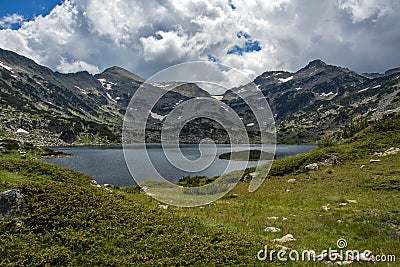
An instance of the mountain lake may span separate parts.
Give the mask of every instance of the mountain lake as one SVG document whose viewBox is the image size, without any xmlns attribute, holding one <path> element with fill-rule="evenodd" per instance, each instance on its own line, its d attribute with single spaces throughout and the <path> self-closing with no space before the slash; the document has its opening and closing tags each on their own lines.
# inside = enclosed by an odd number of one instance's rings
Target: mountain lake
<svg viewBox="0 0 400 267">
<path fill-rule="evenodd" d="M 274 146 L 260 145 L 255 144 L 249 145 L 235 145 L 233 146 L 220 144 L 216 145 L 216 156 L 212 147 L 206 147 L 202 151 L 202 159 L 206 159 L 210 162 L 209 166 L 197 172 L 186 171 L 176 167 L 170 163 L 166 156 L 161 144 L 146 144 L 146 148 L 139 144 L 125 145 L 127 160 L 135 162 L 134 166 L 138 167 L 131 171 L 138 177 L 146 177 L 146 179 L 157 179 L 153 171 L 146 167 L 141 167 L 141 163 L 148 157 L 156 170 L 163 177 L 172 182 L 176 182 L 181 178 L 185 176 L 203 176 L 212 177 L 220 174 L 255 166 L 260 163 L 265 163 L 266 161 L 261 162 L 253 161 L 246 162 L 240 161 L 233 161 L 228 165 L 229 161 L 217 158 L 220 154 L 232 151 L 240 151 L 248 149 L 272 152 Z M 42 161 L 59 165 L 85 173 L 91 176 L 100 184 L 110 184 L 120 186 L 127 186 L 136 184 L 130 173 L 125 160 L 123 148 L 121 145 L 112 145 L 108 146 L 81 146 L 56 148 L 53 150 L 62 152 L 72 155 L 67 157 L 61 158 L 42 159 Z M 289 145 L 277 144 L 275 154 L 278 159 L 306 152 L 317 147 L 314 145 Z M 180 152 L 189 160 L 193 161 L 199 158 L 201 153 L 197 144 L 180 144 Z M 168 147 L 168 144 L 164 149 L 169 150 L 168 159 L 174 160 L 179 159 L 179 149 L 174 146 Z"/>
</svg>

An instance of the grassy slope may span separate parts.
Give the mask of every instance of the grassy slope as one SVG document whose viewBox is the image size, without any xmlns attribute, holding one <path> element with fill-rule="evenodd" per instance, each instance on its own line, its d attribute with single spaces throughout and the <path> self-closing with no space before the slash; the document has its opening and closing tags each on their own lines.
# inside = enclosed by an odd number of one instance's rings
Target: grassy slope
<svg viewBox="0 0 400 267">
<path fill-rule="evenodd" d="M 256 253 L 266 245 L 273 248 L 274 244 L 271 240 L 289 233 L 293 234 L 297 240 L 285 245 L 293 249 L 314 249 L 318 251 L 331 247 L 336 249 L 336 240 L 344 237 L 348 242 L 348 249 L 370 249 L 376 254 L 394 254 L 400 262 L 400 239 L 389 238 L 393 232 L 386 222 L 400 225 L 400 154 L 382 157 L 379 163 L 368 163 L 374 151 L 381 151 L 393 146 L 400 147 L 400 114 L 369 127 L 337 146 L 314 150 L 302 155 L 276 161 L 271 170 L 272 174 L 255 193 L 247 193 L 248 182 L 241 182 L 232 192 L 237 198 L 226 197 L 215 202 L 214 206 L 191 208 L 170 208 L 166 210 L 157 208 L 159 203 L 134 188 L 111 189 L 92 187 L 87 176 L 55 166 L 34 161 L 9 158 L 0 158 L 0 191 L 18 187 L 25 191 L 27 208 L 22 218 L 0 221 L 0 265 L 8 266 L 25 264 L 36 265 L 106 265 L 115 266 L 138 265 L 150 266 L 159 265 L 251 266 L 266 265 L 257 261 Z M 343 164 L 323 167 L 319 171 L 303 172 L 304 165 L 334 154 L 343 158 Z M 262 230 L 268 226 L 281 227 L 282 233 L 267 233 Z M 315 263 L 283 263 L 284 266 L 315 265 Z M 357 200 L 357 204 L 339 205 L 349 199 Z M 21 219 L 25 222 L 22 226 L 15 226 L 15 222 Z M 329 204 L 331 211 L 325 211 L 320 207 Z M 377 264 L 376 266 L 396 266 L 396 264 Z M 286 183 L 291 178 L 297 179 L 295 183 Z M 272 216 L 279 216 L 277 220 L 267 219 Z M 280 264 L 276 261 L 270 267 Z"/>
</svg>

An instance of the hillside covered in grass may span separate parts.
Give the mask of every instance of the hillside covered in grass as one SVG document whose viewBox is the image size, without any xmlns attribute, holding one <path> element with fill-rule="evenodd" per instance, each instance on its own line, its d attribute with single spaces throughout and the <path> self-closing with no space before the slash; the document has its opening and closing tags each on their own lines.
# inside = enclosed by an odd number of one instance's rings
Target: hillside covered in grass
<svg viewBox="0 0 400 267">
<path fill-rule="evenodd" d="M 275 161 L 265 183 L 254 193 L 248 193 L 248 179 L 244 179 L 227 196 L 206 206 L 191 208 L 180 208 L 162 205 L 147 195 L 137 187 L 105 187 L 94 184 L 88 176 L 71 170 L 33 160 L 44 152 L 18 144 L 3 150 L 0 159 L 0 192 L 17 188 L 24 196 L 14 216 L 0 219 L 0 266 L 130 266 L 326 266 L 326 262 L 281 262 L 275 257 L 272 262 L 257 260 L 257 253 L 266 245 L 271 249 L 279 250 L 282 245 L 291 250 L 313 249 L 318 252 L 330 248 L 336 249 L 336 240 L 343 238 L 347 240 L 348 249 L 370 250 L 376 255 L 395 255 L 400 262 L 400 153 L 383 153 L 400 147 L 400 114 L 373 123 L 369 123 L 349 134 L 346 140 L 326 142 L 318 148 L 303 154 Z M 339 164 L 330 165 L 318 164 L 318 170 L 305 171 L 306 165 L 321 162 L 332 156 L 340 158 Z M 290 233 L 295 240 L 285 243 L 272 241 Z M 396 266 L 396 263 L 378 263 L 373 266 Z M 266 227 L 273 227 L 281 230 L 276 232 L 265 232 Z M 352 263 L 356 266 L 368 266 L 373 263 Z"/>
</svg>

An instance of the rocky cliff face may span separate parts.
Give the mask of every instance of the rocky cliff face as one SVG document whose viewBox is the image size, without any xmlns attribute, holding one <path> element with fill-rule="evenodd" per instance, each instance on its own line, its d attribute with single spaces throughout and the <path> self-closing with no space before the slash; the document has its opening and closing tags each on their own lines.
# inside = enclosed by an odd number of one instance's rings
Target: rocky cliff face
<svg viewBox="0 0 400 267">
<path fill-rule="evenodd" d="M 371 119 L 377 119 L 388 113 L 400 111 L 400 69 L 395 69 L 388 71 L 384 74 L 359 74 L 344 68 L 328 65 L 318 59 L 311 62 L 305 67 L 294 73 L 279 71 L 266 72 L 256 78 L 254 82 L 263 93 L 269 102 L 277 123 L 278 139 L 287 142 L 307 142 L 317 139 L 327 131 L 333 131 L 338 130 L 344 125 L 360 118 Z M 235 91 L 241 90 L 243 86 L 226 92 L 223 99 L 227 104 L 236 109 L 241 113 L 246 113 L 246 107 L 238 103 L 242 101 L 235 96 Z M 245 123 L 250 122 L 255 119 L 250 116 Z"/>
<path fill-rule="evenodd" d="M 0 104 L 2 112 L 0 114 L 0 134 L 39 145 L 60 145 L 84 143 L 101 143 L 120 142 L 123 117 L 131 99 L 144 80 L 128 71 L 118 67 L 112 67 L 97 75 L 81 72 L 70 74 L 63 74 L 55 72 L 13 52 L 0 49 Z M 287 142 L 305 142 L 314 140 L 327 131 L 333 131 L 357 118 L 376 119 L 387 113 L 400 111 L 400 69 L 392 69 L 383 74 L 360 74 L 344 68 L 329 65 L 317 59 L 296 72 L 276 71 L 268 71 L 256 78 L 254 82 L 268 101 L 275 116 L 279 140 Z M 147 88 L 149 95 L 163 93 L 164 97 L 152 108 L 147 125 L 147 141 L 156 142 L 160 140 L 160 132 L 165 118 L 179 103 L 195 97 L 212 97 L 195 84 L 163 83 L 152 83 Z M 219 142 L 228 142 L 226 133 L 218 123 L 205 119 L 197 119 L 185 126 L 180 133 L 181 140 L 185 142 L 197 142 L 206 136 Z M 223 96 L 222 101 L 231 106 L 242 119 L 245 125 L 252 125 L 249 129 L 251 141 L 257 141 L 257 126 L 254 116 L 242 99 L 236 95 L 241 90 L 252 90 L 246 85 L 228 90 Z M 175 88 L 167 93 L 167 88 Z"/>
<path fill-rule="evenodd" d="M 7 133 L 14 138 L 44 146 L 83 143 L 101 143 L 120 142 L 123 117 L 131 98 L 145 80 L 119 67 L 112 67 L 99 74 L 93 76 L 87 72 L 81 72 L 70 74 L 61 74 L 39 65 L 29 59 L 12 52 L 0 49 L 0 104 L 2 111 L 0 115 L 0 130 Z M 167 93 L 152 110 L 156 114 L 164 115 L 172 109 L 177 102 L 199 96 L 209 96 L 209 94 L 194 84 L 177 86 L 173 91 Z M 159 128 L 162 120 L 151 118 L 149 125 L 150 130 Z M 166 84 L 156 83 L 148 90 L 152 91 L 165 90 Z"/>
</svg>

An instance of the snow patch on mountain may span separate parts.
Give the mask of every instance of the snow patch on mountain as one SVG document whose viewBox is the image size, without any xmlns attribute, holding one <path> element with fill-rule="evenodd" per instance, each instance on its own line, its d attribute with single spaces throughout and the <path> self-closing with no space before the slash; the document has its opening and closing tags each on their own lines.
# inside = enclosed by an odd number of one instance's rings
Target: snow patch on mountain
<svg viewBox="0 0 400 267">
<path fill-rule="evenodd" d="M 81 93 L 86 95 L 88 93 L 86 91 L 78 86 L 75 86 L 75 88 L 77 88 Z"/>
<path fill-rule="evenodd" d="M 117 103 L 117 101 L 111 97 L 112 96 L 108 93 L 106 93 L 106 95 L 109 99 L 115 103 Z"/>
<path fill-rule="evenodd" d="M 287 78 L 281 78 L 277 79 L 282 83 L 285 83 L 293 79 L 293 76 L 291 76 Z"/>
<path fill-rule="evenodd" d="M 368 90 L 370 88 L 368 87 L 363 89 L 362 89 L 357 92 L 360 93 L 361 93 Z"/>
<path fill-rule="evenodd" d="M 330 97 L 338 95 L 336 94 L 338 93 L 330 92 L 328 93 L 322 93 L 321 92 L 320 97 Z"/>
<path fill-rule="evenodd" d="M 1 67 L 9 71 L 12 71 L 12 68 L 6 65 L 1 61 L 0 62 L 0 67 Z"/>
<path fill-rule="evenodd" d="M 116 83 L 110 82 L 103 78 L 102 79 L 98 79 L 99 82 L 101 83 L 102 87 L 106 89 L 107 90 L 111 90 L 113 85 L 116 85 Z"/>
</svg>

